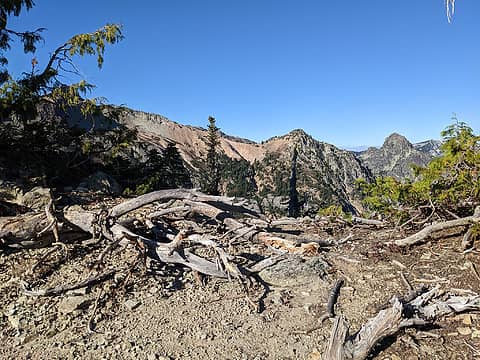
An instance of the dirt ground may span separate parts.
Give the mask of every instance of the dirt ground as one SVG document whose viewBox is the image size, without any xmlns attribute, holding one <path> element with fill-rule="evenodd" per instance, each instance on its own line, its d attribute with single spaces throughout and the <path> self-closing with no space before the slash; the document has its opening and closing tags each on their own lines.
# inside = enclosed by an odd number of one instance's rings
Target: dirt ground
<svg viewBox="0 0 480 360">
<path fill-rule="evenodd" d="M 206 283 L 184 268 L 147 263 L 147 270 L 140 265 L 134 268 L 126 286 L 117 286 L 123 279 L 113 279 L 89 289 L 82 288 L 57 297 L 33 297 L 24 295 L 18 281 L 25 278 L 37 289 L 61 284 L 74 283 L 88 276 L 88 267 L 104 249 L 102 245 L 86 247 L 79 245 L 69 245 L 67 255 L 60 248 L 31 275 L 25 273 L 48 249 L 30 250 L 0 255 L 0 334 L 1 340 L 0 357 L 4 359 L 304 359 L 320 359 L 333 323 L 329 319 L 320 325 L 318 319 L 325 309 L 329 291 L 338 278 L 346 279 L 336 307 L 337 314 L 345 314 L 353 332 L 386 305 L 393 294 L 405 294 L 407 290 L 399 272 L 415 287 L 421 283 L 431 286 L 438 284 L 444 289 L 462 289 L 480 293 L 480 280 L 474 269 L 480 269 L 480 254 L 477 250 L 464 255 L 460 250 L 461 238 L 444 236 L 429 243 L 403 250 L 383 245 L 386 241 L 404 236 L 396 230 L 380 230 L 356 229 L 352 239 L 340 246 L 321 251 L 315 257 L 288 259 L 265 271 L 270 285 L 266 287 L 256 286 L 249 296 L 256 303 L 261 300 L 261 312 L 255 311 L 239 282 L 206 278 Z M 480 359 L 480 313 L 472 313 L 443 319 L 429 329 L 408 329 L 379 345 L 370 357 L 376 359 Z M 240 260 L 251 261 L 269 254 L 262 244 L 243 244 L 237 248 L 229 249 Z M 117 249 L 111 256 L 110 267 L 128 266 L 135 262 L 136 252 Z M 95 324 L 95 332 L 89 332 L 87 327 L 90 317 Z M 97 297 L 98 308 L 92 317 Z M 305 264 L 300 272 L 297 264 Z"/>
</svg>

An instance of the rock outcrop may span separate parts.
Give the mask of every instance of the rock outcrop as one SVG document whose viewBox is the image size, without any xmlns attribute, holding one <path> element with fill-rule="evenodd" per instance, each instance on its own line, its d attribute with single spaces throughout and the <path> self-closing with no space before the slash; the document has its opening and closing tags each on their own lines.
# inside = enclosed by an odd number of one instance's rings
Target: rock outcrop
<svg viewBox="0 0 480 360">
<path fill-rule="evenodd" d="M 419 151 L 425 153 L 429 154 L 432 157 L 436 157 L 441 155 L 441 146 L 442 142 L 438 140 L 428 140 L 426 141 L 425 141 L 413 144 L 414 148 Z"/>
</svg>

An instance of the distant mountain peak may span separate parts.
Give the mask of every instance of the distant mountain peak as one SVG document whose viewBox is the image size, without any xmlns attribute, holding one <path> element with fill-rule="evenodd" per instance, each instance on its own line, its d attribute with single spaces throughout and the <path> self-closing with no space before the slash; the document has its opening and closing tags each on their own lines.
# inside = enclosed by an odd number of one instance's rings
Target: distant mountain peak
<svg viewBox="0 0 480 360">
<path fill-rule="evenodd" d="M 304 131 L 305 130 L 298 128 L 300 129 L 295 129 L 289 132 L 287 135 L 292 136 L 305 136 L 312 137 Z"/>
<path fill-rule="evenodd" d="M 394 146 L 395 147 L 406 147 L 410 148 L 413 147 L 412 143 L 404 136 L 398 133 L 392 133 L 392 134 L 388 136 L 385 140 L 383 145 L 382 148 Z"/>
<path fill-rule="evenodd" d="M 392 176 L 400 179 L 413 177 L 412 164 L 424 166 L 434 157 L 431 151 L 423 151 L 423 147 L 417 147 L 413 144 L 404 136 L 397 133 L 393 133 L 386 138 L 384 144 L 379 148 L 371 148 L 359 154 L 360 159 L 365 163 L 375 176 Z M 427 145 L 425 148 L 431 149 Z"/>
<path fill-rule="evenodd" d="M 441 149 L 442 142 L 438 140 L 427 140 L 425 141 L 413 144 L 414 148 L 418 150 L 429 154 L 434 157 L 439 156 L 440 156 L 442 152 Z"/>
</svg>

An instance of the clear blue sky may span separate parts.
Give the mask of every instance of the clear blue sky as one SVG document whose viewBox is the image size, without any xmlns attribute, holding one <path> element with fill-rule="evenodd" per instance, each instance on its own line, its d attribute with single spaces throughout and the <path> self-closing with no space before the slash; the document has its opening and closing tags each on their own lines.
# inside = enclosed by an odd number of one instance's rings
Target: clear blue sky
<svg viewBox="0 0 480 360">
<path fill-rule="evenodd" d="M 402 133 L 414 142 L 437 137 L 454 112 L 478 132 L 480 123 L 480 0 L 458 0 L 453 25 L 447 22 L 443 0 L 390 1 L 386 0 L 156 0 L 132 1 L 122 0 L 38 1 L 34 8 L 9 24 L 18 30 L 46 27 L 45 43 L 40 45 L 37 57 L 45 65 L 45 55 L 74 34 L 92 31 L 108 22 L 123 24 L 125 40 L 107 50 L 104 69 L 97 71 L 94 59 L 76 61 L 87 80 L 97 85 L 96 95 L 105 96 L 111 103 L 124 104 L 132 108 L 162 114 L 180 123 L 205 126 L 209 115 L 214 115 L 220 128 L 227 133 L 260 141 L 301 127 L 316 138 L 341 146 L 378 145 L 392 132 Z M 10 62 L 13 71 L 29 70 L 31 57 L 12 50 Z"/>
</svg>

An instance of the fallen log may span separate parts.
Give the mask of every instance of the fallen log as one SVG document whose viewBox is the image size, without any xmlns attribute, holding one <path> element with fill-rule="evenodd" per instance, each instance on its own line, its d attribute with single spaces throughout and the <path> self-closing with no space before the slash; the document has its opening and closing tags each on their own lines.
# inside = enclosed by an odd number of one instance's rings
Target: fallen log
<svg viewBox="0 0 480 360">
<path fill-rule="evenodd" d="M 395 335 L 403 328 L 421 326 L 434 323 L 438 318 L 468 311 L 480 311 L 480 296 L 475 294 L 470 296 L 456 296 L 450 293 L 444 294 L 438 286 L 429 291 L 417 292 L 417 296 L 407 301 L 396 296 L 392 298 L 390 307 L 380 311 L 377 315 L 366 322 L 357 333 L 350 334 L 349 326 L 344 316 L 337 317 L 332 328 L 328 344 L 323 356 L 323 360 L 363 360 L 367 358 L 377 344 L 387 337 Z"/>
<path fill-rule="evenodd" d="M 200 202 L 213 203 L 221 204 L 225 207 L 252 214 L 256 214 L 255 212 L 240 205 L 234 204 L 235 198 L 230 197 L 206 195 L 193 189 L 169 189 L 165 190 L 160 190 L 148 193 L 126 201 L 112 208 L 109 215 L 116 218 L 148 204 L 158 201 L 166 201 L 174 199 L 179 200 L 188 200 Z"/>
<path fill-rule="evenodd" d="M 50 245 L 54 240 L 53 234 L 48 233 L 44 233 L 42 237 L 37 235 L 49 225 L 49 220 L 43 211 L 42 213 L 31 213 L 13 217 L 0 217 L 0 237 L 3 247 L 12 248 L 21 248 L 44 247 Z"/>
<path fill-rule="evenodd" d="M 356 216 L 352 216 L 352 223 L 357 224 L 372 226 L 379 227 L 384 227 L 386 224 L 384 222 L 377 220 L 372 219 L 368 219 Z"/>
<path fill-rule="evenodd" d="M 447 221 L 430 225 L 426 227 L 420 231 L 414 234 L 402 239 L 395 240 L 394 244 L 398 246 L 408 246 L 426 242 L 431 235 L 437 232 L 454 228 L 461 227 L 471 226 L 473 224 L 480 223 L 480 206 L 475 209 L 474 215 L 466 217 Z"/>
<path fill-rule="evenodd" d="M 32 290 L 28 289 L 26 285 L 22 282 L 23 291 L 26 295 L 31 296 L 54 296 L 66 293 L 66 292 L 97 284 L 111 278 L 115 275 L 116 271 L 114 270 L 109 270 L 105 272 L 74 284 L 60 285 L 52 288 L 37 290 Z"/>
<path fill-rule="evenodd" d="M 344 279 L 340 279 L 338 280 L 337 280 L 333 288 L 331 289 L 328 300 L 326 312 L 319 318 L 320 323 L 322 323 L 327 319 L 332 318 L 336 315 L 334 309 L 340 293 L 340 290 L 344 283 Z"/>
</svg>

